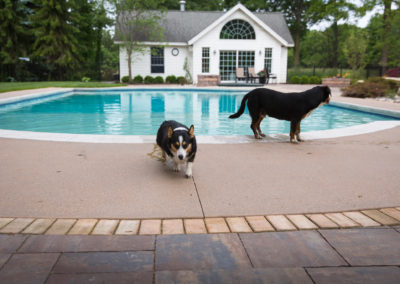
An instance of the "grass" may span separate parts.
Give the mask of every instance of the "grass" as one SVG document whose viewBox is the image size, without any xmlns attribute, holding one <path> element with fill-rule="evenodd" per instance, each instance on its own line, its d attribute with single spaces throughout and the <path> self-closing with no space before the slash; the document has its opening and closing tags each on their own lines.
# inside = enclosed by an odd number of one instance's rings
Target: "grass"
<svg viewBox="0 0 400 284">
<path fill-rule="evenodd" d="M 337 75 L 341 75 L 351 79 L 367 79 L 367 71 L 363 70 L 358 74 L 353 74 L 353 71 L 351 69 L 329 68 L 315 68 L 315 76 L 322 78 L 333 77 Z M 306 68 L 300 67 L 302 68 L 288 68 L 288 80 L 293 76 L 310 76 L 314 75 L 314 68 Z M 379 76 L 379 70 L 370 70 L 368 76 L 370 77 Z"/>
<path fill-rule="evenodd" d="M 68 81 L 63 82 L 61 81 L 57 81 L 53 82 L 52 81 L 48 82 L 0 82 L 0 93 L 5 92 L 16 91 L 21 90 L 34 89 L 52 87 L 78 88 L 86 88 L 107 87 L 116 87 L 125 86 L 125 84 L 114 83 L 98 82 L 90 82 Z"/>
</svg>

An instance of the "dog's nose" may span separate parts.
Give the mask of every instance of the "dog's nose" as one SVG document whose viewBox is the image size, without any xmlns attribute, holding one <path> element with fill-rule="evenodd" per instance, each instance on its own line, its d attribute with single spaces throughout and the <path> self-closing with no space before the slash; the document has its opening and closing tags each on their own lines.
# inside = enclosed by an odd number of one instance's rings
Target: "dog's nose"
<svg viewBox="0 0 400 284">
<path fill-rule="evenodd" d="M 183 160 L 183 155 L 181 154 L 177 156 L 179 157 L 178 158 L 181 160 Z"/>
</svg>

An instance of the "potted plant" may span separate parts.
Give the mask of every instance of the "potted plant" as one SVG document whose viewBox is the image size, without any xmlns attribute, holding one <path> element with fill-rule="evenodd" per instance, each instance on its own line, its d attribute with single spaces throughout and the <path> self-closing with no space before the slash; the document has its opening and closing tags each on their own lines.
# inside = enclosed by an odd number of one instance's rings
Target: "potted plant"
<svg viewBox="0 0 400 284">
<path fill-rule="evenodd" d="M 265 70 L 262 70 L 256 74 L 259 76 L 259 83 L 261 84 L 265 84 L 266 82 L 266 74 Z"/>
</svg>

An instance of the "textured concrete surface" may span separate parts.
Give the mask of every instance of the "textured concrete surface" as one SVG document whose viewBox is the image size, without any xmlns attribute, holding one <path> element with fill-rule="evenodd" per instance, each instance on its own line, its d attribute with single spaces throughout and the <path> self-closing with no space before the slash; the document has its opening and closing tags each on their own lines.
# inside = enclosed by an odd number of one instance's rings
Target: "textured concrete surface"
<svg viewBox="0 0 400 284">
<path fill-rule="evenodd" d="M 333 139 L 309 141 L 297 144 L 283 143 L 259 143 L 214 145 L 200 144 L 193 170 L 194 179 L 185 179 L 182 173 L 171 172 L 166 166 L 147 155 L 153 148 L 152 144 L 123 145 L 35 141 L 12 139 L 0 139 L 0 194 L 0 217 L 75 218 L 155 218 L 233 216 L 325 212 L 332 212 L 372 208 L 395 207 L 400 204 L 400 176 L 397 171 L 400 154 L 400 127 L 370 134 Z"/>
<path fill-rule="evenodd" d="M 202 218 L 207 217 L 334 212 L 400 206 L 399 176 L 397 171 L 400 154 L 400 127 L 391 129 L 362 135 L 328 139 L 312 140 L 297 144 L 282 142 L 211 145 L 213 144 L 199 144 L 193 179 L 184 179 L 182 173 L 171 172 L 161 163 L 147 155 L 153 150 L 153 144 L 110 144 L 55 142 L 0 138 L 0 217 L 69 218 Z M 400 104 L 379 101 L 339 97 L 340 89 L 333 89 L 333 100 L 395 110 L 400 110 Z M 313 86 L 277 85 L 266 86 L 281 91 L 301 91 Z M 1 98 L 26 95 L 28 91 L 1 94 Z"/>
</svg>

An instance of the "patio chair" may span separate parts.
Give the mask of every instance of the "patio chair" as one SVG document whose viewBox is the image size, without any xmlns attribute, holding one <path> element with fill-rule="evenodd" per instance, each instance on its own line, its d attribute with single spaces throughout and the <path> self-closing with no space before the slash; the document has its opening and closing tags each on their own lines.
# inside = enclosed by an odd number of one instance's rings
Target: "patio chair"
<svg viewBox="0 0 400 284">
<path fill-rule="evenodd" d="M 272 73 L 270 73 L 269 76 L 268 76 L 271 83 L 277 83 L 277 75 Z"/>
<path fill-rule="evenodd" d="M 254 68 L 255 67 L 248 67 L 248 75 L 251 83 L 255 83 L 255 82 L 258 77 L 259 76 L 255 73 Z"/>
<path fill-rule="evenodd" d="M 243 79 L 247 81 L 247 78 L 244 73 L 244 69 L 243 67 L 240 67 L 236 68 L 236 75 L 235 82 L 238 82 L 238 80 Z"/>
</svg>

